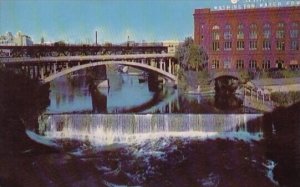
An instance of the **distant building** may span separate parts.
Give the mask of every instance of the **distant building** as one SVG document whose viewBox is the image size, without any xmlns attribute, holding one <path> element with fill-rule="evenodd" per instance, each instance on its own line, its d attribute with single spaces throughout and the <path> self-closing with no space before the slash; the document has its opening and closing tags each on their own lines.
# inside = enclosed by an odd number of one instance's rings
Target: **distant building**
<svg viewBox="0 0 300 187">
<path fill-rule="evenodd" d="M 178 47 L 180 43 L 179 41 L 175 40 L 167 40 L 162 42 L 163 44 L 163 46 L 168 47 L 168 53 L 170 53 L 175 54 L 176 50 Z"/>
<path fill-rule="evenodd" d="M 15 46 L 28 46 L 33 45 L 33 42 L 29 36 L 25 35 L 20 32 L 17 32 L 16 36 L 13 36 L 11 32 L 8 32 L 4 35 L 0 36 L 0 45 Z"/>
<path fill-rule="evenodd" d="M 278 69 L 291 68 L 291 69 L 300 68 L 300 7 L 257 8 L 241 10 L 224 10 L 212 11 L 209 9 L 196 9 L 194 15 L 194 39 L 196 43 L 201 45 L 206 51 L 209 57 L 208 64 L 208 69 L 246 69 L 248 70 L 278 68 Z"/>
<path fill-rule="evenodd" d="M 8 32 L 4 35 L 0 36 L 0 45 L 6 45 L 10 46 L 15 45 L 14 41 L 14 37 L 11 32 Z"/>
</svg>

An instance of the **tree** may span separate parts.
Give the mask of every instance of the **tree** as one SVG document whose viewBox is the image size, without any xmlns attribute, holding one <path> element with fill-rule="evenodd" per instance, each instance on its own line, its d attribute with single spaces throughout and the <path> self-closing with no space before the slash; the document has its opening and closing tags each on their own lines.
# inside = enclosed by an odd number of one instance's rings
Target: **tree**
<svg viewBox="0 0 300 187">
<path fill-rule="evenodd" d="M 44 44 L 44 37 L 42 37 L 41 40 L 41 44 Z"/>
<path fill-rule="evenodd" d="M 196 45 L 191 37 L 187 37 L 184 42 L 180 45 L 179 46 L 176 52 L 175 57 L 183 68 L 187 70 L 194 70 L 198 71 L 203 69 L 207 60 L 207 55 L 203 48 L 198 45 Z"/>
</svg>

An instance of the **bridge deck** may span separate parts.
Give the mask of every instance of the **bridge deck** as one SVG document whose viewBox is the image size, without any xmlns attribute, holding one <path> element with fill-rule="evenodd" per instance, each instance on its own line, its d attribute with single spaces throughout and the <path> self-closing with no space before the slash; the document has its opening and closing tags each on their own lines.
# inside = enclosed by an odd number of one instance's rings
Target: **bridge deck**
<svg viewBox="0 0 300 187">
<path fill-rule="evenodd" d="M 51 57 L 45 57 L 33 58 L 29 57 L 9 58 L 0 58 L 0 62 L 5 63 L 3 64 L 10 63 L 8 64 L 17 63 L 24 63 L 29 62 L 33 63 L 54 62 L 75 62 L 88 61 L 92 62 L 97 61 L 105 61 L 126 60 L 146 59 L 173 58 L 174 58 L 174 54 L 171 54 L 168 53 L 164 54 L 137 54 L 117 55 L 99 55 L 79 56 L 71 56 Z"/>
</svg>

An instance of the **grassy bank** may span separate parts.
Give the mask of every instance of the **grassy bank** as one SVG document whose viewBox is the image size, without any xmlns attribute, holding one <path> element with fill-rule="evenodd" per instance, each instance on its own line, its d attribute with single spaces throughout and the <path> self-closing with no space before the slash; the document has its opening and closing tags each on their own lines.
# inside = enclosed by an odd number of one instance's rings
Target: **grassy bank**
<svg viewBox="0 0 300 187">
<path fill-rule="evenodd" d="M 258 74 L 257 78 L 263 79 L 268 78 L 291 78 L 300 77 L 300 71 L 285 70 L 282 70 L 278 71 L 268 71 L 270 72 L 264 71 L 260 71 L 256 74 Z"/>
<path fill-rule="evenodd" d="M 289 106 L 294 104 L 298 102 L 300 102 L 300 91 L 294 91 L 290 92 L 277 92 L 271 93 L 271 99 L 281 106 Z"/>
</svg>

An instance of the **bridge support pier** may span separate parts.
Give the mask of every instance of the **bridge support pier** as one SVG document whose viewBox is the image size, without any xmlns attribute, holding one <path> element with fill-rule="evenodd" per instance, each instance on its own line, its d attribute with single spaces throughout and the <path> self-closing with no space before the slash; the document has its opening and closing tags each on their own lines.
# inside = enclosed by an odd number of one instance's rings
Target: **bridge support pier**
<svg viewBox="0 0 300 187">
<path fill-rule="evenodd" d="M 44 79 L 44 67 L 41 67 L 40 70 L 40 79 Z M 45 68 L 46 68 L 46 67 L 45 66 Z"/>
<path fill-rule="evenodd" d="M 57 68 L 57 64 L 55 62 L 53 65 L 53 72 L 55 75 Z"/>
<path fill-rule="evenodd" d="M 157 91 L 159 86 L 158 75 L 152 72 L 150 72 L 148 78 L 148 87 L 150 91 Z"/>
<path fill-rule="evenodd" d="M 159 62 L 159 69 L 163 70 L 161 69 L 163 69 L 163 61 L 161 59 Z"/>
<path fill-rule="evenodd" d="M 169 59 L 168 70 L 168 72 L 172 74 L 172 63 L 171 59 Z"/>
</svg>

